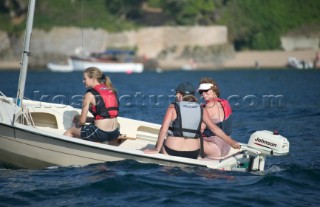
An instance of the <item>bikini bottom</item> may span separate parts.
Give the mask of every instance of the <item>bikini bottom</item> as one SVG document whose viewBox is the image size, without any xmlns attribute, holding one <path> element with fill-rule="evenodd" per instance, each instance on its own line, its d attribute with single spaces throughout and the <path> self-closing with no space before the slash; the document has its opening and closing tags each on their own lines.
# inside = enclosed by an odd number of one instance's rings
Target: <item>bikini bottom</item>
<svg viewBox="0 0 320 207">
<path fill-rule="evenodd" d="M 174 150 L 168 147 L 164 144 L 165 151 L 170 155 L 174 156 L 190 158 L 193 159 L 197 159 L 199 155 L 200 151 L 200 149 L 193 151 L 180 151 Z"/>
</svg>

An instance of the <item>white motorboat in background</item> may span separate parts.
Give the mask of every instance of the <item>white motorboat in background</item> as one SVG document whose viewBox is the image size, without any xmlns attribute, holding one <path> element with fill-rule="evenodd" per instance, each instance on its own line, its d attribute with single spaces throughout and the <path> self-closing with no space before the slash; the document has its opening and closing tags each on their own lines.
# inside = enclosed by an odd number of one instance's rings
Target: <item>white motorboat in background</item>
<svg viewBox="0 0 320 207">
<path fill-rule="evenodd" d="M 314 67 L 313 63 L 311 62 L 307 62 L 303 60 L 300 60 L 294 57 L 289 57 L 288 60 L 287 65 L 289 68 L 302 69 L 313 69 Z"/>
<path fill-rule="evenodd" d="M 47 68 L 53 72 L 70 72 L 74 71 L 74 68 L 73 68 L 71 59 L 68 58 L 67 62 L 69 63 L 67 64 L 63 64 L 53 63 L 49 63 L 47 64 Z"/>
<path fill-rule="evenodd" d="M 143 72 L 144 68 L 144 64 L 140 62 L 134 62 L 134 52 L 126 50 L 107 50 L 100 52 L 86 52 L 84 56 L 81 56 L 79 51 L 79 55 L 73 55 L 68 58 L 68 64 L 64 65 L 55 63 L 48 63 L 47 66 L 48 69 L 54 72 L 62 72 L 83 71 L 89 67 L 98 67 L 102 72 L 129 73 L 139 73 Z"/>
</svg>

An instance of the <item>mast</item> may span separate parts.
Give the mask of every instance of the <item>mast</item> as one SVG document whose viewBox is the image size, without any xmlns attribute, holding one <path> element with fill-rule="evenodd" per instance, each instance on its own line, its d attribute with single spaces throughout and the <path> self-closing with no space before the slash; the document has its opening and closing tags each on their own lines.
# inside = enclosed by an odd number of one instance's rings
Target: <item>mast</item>
<svg viewBox="0 0 320 207">
<path fill-rule="evenodd" d="M 24 95 L 25 84 L 27 72 L 28 62 L 30 54 L 31 54 L 29 50 L 30 48 L 30 43 L 32 31 L 35 6 L 35 1 L 37 0 L 30 0 L 29 3 L 27 20 L 26 27 L 24 43 L 24 47 L 22 55 L 20 65 L 21 63 L 18 88 L 17 92 L 16 105 L 21 108 Z"/>
</svg>

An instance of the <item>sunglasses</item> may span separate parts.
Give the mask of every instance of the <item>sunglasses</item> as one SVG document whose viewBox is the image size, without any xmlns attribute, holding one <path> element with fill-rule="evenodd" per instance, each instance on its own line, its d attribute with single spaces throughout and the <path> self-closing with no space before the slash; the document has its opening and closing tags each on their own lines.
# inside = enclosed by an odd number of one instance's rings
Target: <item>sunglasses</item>
<svg viewBox="0 0 320 207">
<path fill-rule="evenodd" d="M 206 92 L 207 93 L 210 89 L 206 90 L 199 90 L 199 94 L 202 95 L 203 92 Z"/>
</svg>

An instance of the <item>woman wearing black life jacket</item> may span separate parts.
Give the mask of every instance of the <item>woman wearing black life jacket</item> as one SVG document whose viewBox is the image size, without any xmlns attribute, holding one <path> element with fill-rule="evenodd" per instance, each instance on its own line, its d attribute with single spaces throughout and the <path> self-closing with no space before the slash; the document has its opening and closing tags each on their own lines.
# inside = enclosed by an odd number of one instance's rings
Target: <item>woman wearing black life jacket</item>
<svg viewBox="0 0 320 207">
<path fill-rule="evenodd" d="M 221 128 L 224 132 L 226 134 L 230 136 L 232 132 L 232 121 L 231 117 L 232 113 L 232 110 L 228 101 L 220 98 L 220 92 L 218 86 L 214 80 L 210 78 L 201 78 L 198 90 L 199 94 L 204 98 L 205 104 L 203 104 L 204 109 L 208 112 L 211 121 Z M 204 140 L 204 152 L 206 157 L 212 158 L 224 156 L 228 154 L 231 148 L 231 146 L 226 141 L 222 139 L 214 133 L 212 133 L 210 129 L 203 124 L 202 127 L 202 132 L 203 130 L 202 136 Z"/>
<path fill-rule="evenodd" d="M 84 95 L 81 114 L 74 117 L 75 126 L 72 127 L 65 132 L 64 135 L 74 137 L 76 137 L 96 142 L 102 142 L 115 140 L 120 134 L 118 127 L 117 117 L 119 113 L 119 104 L 116 92 L 115 91 L 109 78 L 103 75 L 99 68 L 94 67 L 90 67 L 84 70 L 83 77 L 83 82 L 87 90 L 86 94 Z M 88 112 L 92 113 L 93 117 L 87 117 Z M 90 121 L 90 124 L 86 125 L 84 124 Z"/>
<path fill-rule="evenodd" d="M 176 93 L 176 102 L 169 105 L 163 120 L 156 145 L 154 149 L 147 149 L 143 152 L 150 154 L 160 153 L 158 152 L 175 156 L 197 159 L 200 153 L 200 137 L 201 123 L 204 122 L 214 133 L 219 135 L 235 148 L 240 148 L 239 144 L 228 136 L 218 127 L 213 123 L 211 121 L 206 110 L 203 110 L 201 106 L 196 102 L 196 98 L 194 97 L 195 89 L 191 83 L 185 82 L 182 83 L 175 89 Z"/>
</svg>

